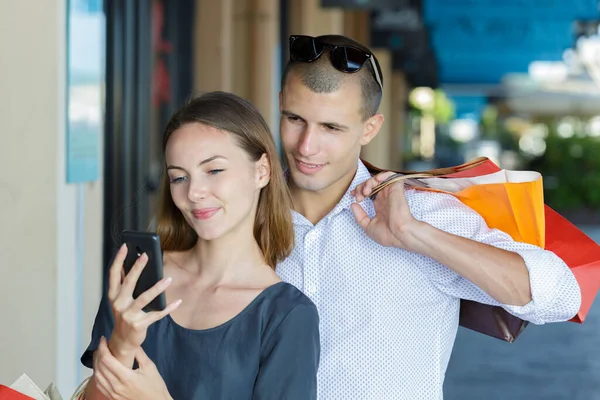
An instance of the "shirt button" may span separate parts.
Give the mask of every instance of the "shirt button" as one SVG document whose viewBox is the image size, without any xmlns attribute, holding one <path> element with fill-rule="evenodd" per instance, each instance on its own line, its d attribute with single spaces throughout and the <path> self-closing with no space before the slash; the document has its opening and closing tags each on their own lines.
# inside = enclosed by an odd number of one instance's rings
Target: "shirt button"
<svg viewBox="0 0 600 400">
<path fill-rule="evenodd" d="M 316 286 L 313 284 L 307 284 L 306 286 L 306 290 L 308 294 L 315 294 L 316 292 Z"/>
</svg>

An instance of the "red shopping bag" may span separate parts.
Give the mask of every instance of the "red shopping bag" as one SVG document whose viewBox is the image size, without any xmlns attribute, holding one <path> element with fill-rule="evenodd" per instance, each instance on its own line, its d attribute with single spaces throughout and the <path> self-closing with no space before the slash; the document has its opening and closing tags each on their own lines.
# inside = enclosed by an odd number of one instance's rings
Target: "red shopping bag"
<svg viewBox="0 0 600 400">
<path fill-rule="evenodd" d="M 546 227 L 545 238 L 546 243 L 545 248 L 560 257 L 570 268 L 577 280 L 581 290 L 582 302 L 578 314 L 569 321 L 583 323 L 600 288 L 600 246 L 584 233 L 550 207 L 545 204 L 545 223 Z M 444 176 L 451 177 L 471 177 L 493 173 L 501 169 L 487 158 L 481 158 L 462 166 L 456 167 L 456 171 L 450 173 Z"/>
<path fill-rule="evenodd" d="M 590 309 L 600 287 L 600 246 L 584 233 L 547 205 L 545 209 L 546 227 L 546 248 L 562 258 L 569 267 L 575 276 L 581 289 L 582 301 L 580 309 L 576 316 L 569 321 L 583 323 Z"/>
<path fill-rule="evenodd" d="M 27 396 L 8 387 L 3 385 L 0 385 L 0 400 L 35 400 L 31 397 Z"/>
</svg>

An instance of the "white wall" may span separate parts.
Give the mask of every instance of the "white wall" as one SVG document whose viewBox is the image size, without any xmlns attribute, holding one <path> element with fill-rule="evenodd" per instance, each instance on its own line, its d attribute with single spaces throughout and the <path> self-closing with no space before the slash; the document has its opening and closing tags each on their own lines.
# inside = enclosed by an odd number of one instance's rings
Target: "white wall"
<svg viewBox="0 0 600 400">
<path fill-rule="evenodd" d="M 68 398 L 82 376 L 78 361 L 80 350 L 76 343 L 87 344 L 101 289 L 101 237 L 102 185 L 101 181 L 79 187 L 65 184 L 66 102 L 66 0 L 20 0 L 0 2 L 0 179 L 0 302 L 2 309 L 0 316 L 0 384 L 10 384 L 24 371 L 43 389 L 53 380 L 58 384 L 64 398 Z M 82 234 L 84 258 L 83 289 L 78 289 L 76 283 L 77 236 Z M 81 233 L 78 229 L 77 209 L 83 205 L 86 212 Z M 83 319 L 77 313 L 77 304 L 83 304 Z"/>
</svg>

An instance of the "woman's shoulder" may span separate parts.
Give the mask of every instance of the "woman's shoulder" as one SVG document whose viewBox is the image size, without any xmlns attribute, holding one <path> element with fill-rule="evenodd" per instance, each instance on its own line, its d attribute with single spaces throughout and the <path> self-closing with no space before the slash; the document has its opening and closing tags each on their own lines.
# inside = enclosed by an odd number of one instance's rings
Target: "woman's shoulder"
<svg viewBox="0 0 600 400">
<path fill-rule="evenodd" d="M 281 281 L 272 285 L 265 290 L 266 300 L 283 309 L 288 309 L 290 310 L 298 306 L 316 307 L 310 298 L 295 286 L 289 283 Z"/>
<path fill-rule="evenodd" d="M 298 310 L 294 313 L 311 313 L 317 316 L 317 309 L 313 301 L 295 286 L 286 282 L 279 282 L 265 289 L 263 299 L 261 306 L 263 317 L 272 324 L 278 325 L 284 319 L 293 313 L 293 311 Z"/>
</svg>

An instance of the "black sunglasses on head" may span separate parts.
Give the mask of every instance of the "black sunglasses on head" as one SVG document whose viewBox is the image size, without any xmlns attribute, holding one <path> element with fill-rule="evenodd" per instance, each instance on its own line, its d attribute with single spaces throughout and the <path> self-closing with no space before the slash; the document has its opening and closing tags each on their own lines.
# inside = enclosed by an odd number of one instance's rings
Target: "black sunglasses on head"
<svg viewBox="0 0 600 400">
<path fill-rule="evenodd" d="M 289 44 L 290 58 L 296 61 L 309 63 L 318 59 L 324 52 L 326 48 L 330 48 L 330 59 L 333 66 L 338 70 L 345 73 L 354 73 L 359 71 L 368 59 L 372 64 L 375 80 L 383 91 L 381 72 L 373 54 L 352 46 L 346 45 L 336 45 L 328 43 L 316 37 L 301 35 L 292 35 L 289 39 Z"/>
</svg>

